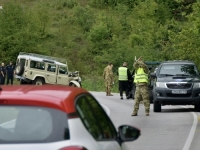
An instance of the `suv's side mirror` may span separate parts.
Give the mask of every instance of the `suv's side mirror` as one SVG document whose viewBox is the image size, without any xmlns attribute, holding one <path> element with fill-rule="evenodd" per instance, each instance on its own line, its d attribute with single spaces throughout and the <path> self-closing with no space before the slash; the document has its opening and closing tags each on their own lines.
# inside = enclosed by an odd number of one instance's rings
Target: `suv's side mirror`
<svg viewBox="0 0 200 150">
<path fill-rule="evenodd" d="M 153 78 L 156 78 L 156 73 L 152 73 L 149 75 Z"/>
<path fill-rule="evenodd" d="M 140 135 L 140 130 L 134 127 L 127 125 L 121 125 L 123 126 L 119 126 L 118 130 L 120 138 L 122 142 L 131 141 L 133 141 L 137 139 Z"/>
</svg>

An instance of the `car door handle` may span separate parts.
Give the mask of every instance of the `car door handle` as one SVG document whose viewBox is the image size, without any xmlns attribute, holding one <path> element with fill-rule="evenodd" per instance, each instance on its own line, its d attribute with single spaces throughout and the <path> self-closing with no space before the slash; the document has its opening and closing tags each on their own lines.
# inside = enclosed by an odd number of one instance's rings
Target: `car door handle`
<svg viewBox="0 0 200 150">
<path fill-rule="evenodd" d="M 48 74 L 47 76 L 49 76 Z"/>
<path fill-rule="evenodd" d="M 60 79 L 62 77 L 57 77 Z"/>
</svg>

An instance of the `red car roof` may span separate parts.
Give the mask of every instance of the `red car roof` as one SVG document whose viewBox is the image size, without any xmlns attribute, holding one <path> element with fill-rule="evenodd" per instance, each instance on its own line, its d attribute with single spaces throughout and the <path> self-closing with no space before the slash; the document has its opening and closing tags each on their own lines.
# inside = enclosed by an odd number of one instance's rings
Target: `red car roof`
<svg viewBox="0 0 200 150">
<path fill-rule="evenodd" d="M 59 85 L 44 85 L 40 86 L 32 85 L 3 85 L 2 87 L 1 85 L 0 98 L 0 105 L 23 105 L 38 106 L 49 107 L 59 109 L 69 114 L 75 112 L 74 102 L 76 97 L 81 94 L 88 94 L 90 93 L 81 88 L 72 87 Z"/>
</svg>

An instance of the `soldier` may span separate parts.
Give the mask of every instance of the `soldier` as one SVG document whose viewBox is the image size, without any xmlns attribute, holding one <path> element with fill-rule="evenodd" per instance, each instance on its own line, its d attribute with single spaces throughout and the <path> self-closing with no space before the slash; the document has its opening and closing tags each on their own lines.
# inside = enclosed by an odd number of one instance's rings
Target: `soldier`
<svg viewBox="0 0 200 150">
<path fill-rule="evenodd" d="M 135 76 L 134 81 L 136 85 L 135 97 L 135 101 L 134 110 L 132 116 L 137 116 L 138 111 L 139 107 L 140 101 L 143 100 L 143 104 L 144 103 L 146 116 L 149 116 L 150 104 L 148 89 L 148 76 L 149 70 L 145 63 L 142 62 L 142 58 L 140 57 L 133 65 L 135 69 Z"/>
<path fill-rule="evenodd" d="M 4 85 L 5 82 L 6 70 L 3 62 L 0 69 L 0 75 L 1 81 L 1 85 Z"/>
<path fill-rule="evenodd" d="M 112 68 L 113 68 L 113 64 L 112 63 L 108 63 L 108 66 L 104 68 L 103 75 L 103 76 L 105 82 L 106 92 L 106 96 L 113 96 L 111 93 L 112 84 L 114 83 L 114 78 Z"/>
<path fill-rule="evenodd" d="M 10 61 L 9 65 L 6 66 L 7 74 L 7 86 L 9 83 L 9 79 L 11 81 L 11 85 L 13 85 L 14 69 L 15 69 L 15 68 L 12 62 Z"/>
</svg>

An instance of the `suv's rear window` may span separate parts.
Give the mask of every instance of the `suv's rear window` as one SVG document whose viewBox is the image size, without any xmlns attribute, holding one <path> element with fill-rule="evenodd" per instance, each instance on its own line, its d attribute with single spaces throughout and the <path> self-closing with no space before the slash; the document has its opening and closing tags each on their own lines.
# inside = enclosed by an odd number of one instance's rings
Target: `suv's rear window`
<svg viewBox="0 0 200 150">
<path fill-rule="evenodd" d="M 199 75 L 198 71 L 195 65 L 189 64 L 163 64 L 160 69 L 160 70 L 159 74 L 162 75 L 162 74 L 167 75 Z"/>
<path fill-rule="evenodd" d="M 69 139 L 69 132 L 68 125 L 67 116 L 64 112 L 54 109 L 42 107 L 22 106 L 0 106 L 0 144 L 9 143 L 37 143 L 52 142 L 64 140 Z"/>
</svg>

